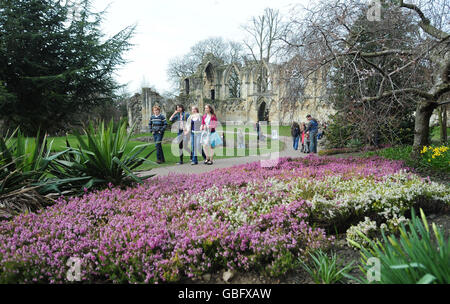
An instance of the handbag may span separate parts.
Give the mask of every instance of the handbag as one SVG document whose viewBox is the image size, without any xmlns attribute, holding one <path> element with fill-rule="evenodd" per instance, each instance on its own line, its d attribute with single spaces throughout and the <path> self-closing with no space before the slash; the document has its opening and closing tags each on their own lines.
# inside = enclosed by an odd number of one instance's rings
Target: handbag
<svg viewBox="0 0 450 304">
<path fill-rule="evenodd" d="M 210 135 L 207 131 L 203 131 L 201 134 L 200 141 L 202 145 L 209 145 L 210 139 Z"/>
<path fill-rule="evenodd" d="M 223 144 L 223 142 L 221 138 L 217 133 L 218 132 L 215 132 L 210 135 L 210 143 L 212 148 L 216 148 L 215 147 Z"/>
</svg>

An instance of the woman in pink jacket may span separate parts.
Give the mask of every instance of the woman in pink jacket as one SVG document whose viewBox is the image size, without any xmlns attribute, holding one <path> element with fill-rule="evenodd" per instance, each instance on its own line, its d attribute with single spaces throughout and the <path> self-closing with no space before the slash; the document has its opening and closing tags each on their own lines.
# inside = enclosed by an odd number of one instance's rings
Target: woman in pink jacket
<svg viewBox="0 0 450 304">
<path fill-rule="evenodd" d="M 203 133 L 202 140 L 203 147 L 206 155 L 206 159 L 204 163 L 208 165 L 212 165 L 213 163 L 214 149 L 211 143 L 210 139 L 212 134 L 216 132 L 215 128 L 217 127 L 217 118 L 214 112 L 213 107 L 208 103 L 205 107 L 205 113 L 202 118 L 201 130 L 206 132 Z"/>
</svg>

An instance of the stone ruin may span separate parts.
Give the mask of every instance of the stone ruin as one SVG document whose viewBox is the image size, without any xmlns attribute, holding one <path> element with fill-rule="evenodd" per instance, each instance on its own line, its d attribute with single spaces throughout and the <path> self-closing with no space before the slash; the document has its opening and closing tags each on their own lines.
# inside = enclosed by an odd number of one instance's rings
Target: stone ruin
<svg viewBox="0 0 450 304">
<path fill-rule="evenodd" d="M 174 102 L 170 102 L 151 89 L 143 88 L 141 94 L 135 94 L 127 103 L 129 122 L 142 126 L 135 131 L 147 132 L 152 106 L 158 104 L 161 108 L 163 114 L 170 115 L 175 109 L 175 103 L 182 103 L 189 112 L 192 105 L 198 106 L 201 113 L 206 104 L 211 104 L 214 108 L 219 121 L 223 123 L 232 121 L 247 124 L 253 124 L 259 121 L 277 122 L 283 125 L 290 125 L 293 121 L 306 122 L 306 115 L 310 114 L 320 121 L 327 121 L 329 115 L 335 112 L 326 101 L 326 90 L 322 85 L 323 81 L 320 74 L 308 79 L 301 97 L 294 100 L 288 96 L 287 84 L 282 77 L 282 70 L 279 65 L 262 62 L 249 62 L 242 66 L 238 64 L 225 64 L 220 60 L 208 53 L 204 58 L 195 73 L 185 78 L 181 79 L 179 95 Z"/>
<path fill-rule="evenodd" d="M 264 62 L 248 62 L 243 66 L 236 64 L 225 64 L 220 60 L 209 54 L 204 57 L 195 74 L 181 80 L 179 99 L 187 108 L 192 105 L 197 105 L 202 113 L 205 104 L 213 105 L 218 118 L 223 123 L 229 121 L 238 121 L 249 124 L 259 121 L 277 122 L 283 125 L 290 125 L 293 121 L 306 122 L 306 115 L 310 114 L 321 121 L 326 121 L 329 115 L 335 112 L 327 103 L 326 91 L 322 84 L 322 79 L 320 75 L 316 75 L 307 81 L 301 97 L 294 101 L 288 95 L 287 83 L 283 79 L 281 66 Z"/>
<path fill-rule="evenodd" d="M 139 133 L 149 132 L 149 120 L 152 114 L 152 107 L 156 105 L 161 106 L 161 112 L 165 114 L 170 111 L 168 101 L 157 92 L 150 88 L 142 88 L 142 93 L 137 93 L 133 96 L 127 101 L 127 105 L 128 119 L 131 125 L 136 124 L 134 132 Z"/>
</svg>

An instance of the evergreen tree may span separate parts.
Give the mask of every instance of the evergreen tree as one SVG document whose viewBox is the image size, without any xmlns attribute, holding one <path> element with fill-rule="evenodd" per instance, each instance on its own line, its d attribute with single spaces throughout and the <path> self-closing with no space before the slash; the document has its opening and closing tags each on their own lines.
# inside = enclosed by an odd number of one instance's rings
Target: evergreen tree
<svg viewBox="0 0 450 304">
<path fill-rule="evenodd" d="M 0 0 L 0 77 L 7 92 L 0 93 L 0 119 L 4 119 L 9 129 L 18 126 L 28 135 L 34 136 L 38 129 L 47 132 L 63 129 L 76 114 L 113 99 L 119 86 L 113 79 L 113 74 L 119 65 L 125 63 L 123 55 L 131 46 L 129 41 L 134 32 L 134 26 L 127 27 L 109 39 L 101 32 L 100 27 L 105 12 L 96 13 L 91 10 L 91 0 L 79 0 L 76 4 L 58 0 Z"/>
</svg>

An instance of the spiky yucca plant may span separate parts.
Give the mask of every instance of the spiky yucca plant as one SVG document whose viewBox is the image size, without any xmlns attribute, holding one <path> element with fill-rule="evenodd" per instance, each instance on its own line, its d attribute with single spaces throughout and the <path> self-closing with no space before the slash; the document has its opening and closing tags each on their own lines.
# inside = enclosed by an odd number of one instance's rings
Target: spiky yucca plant
<svg viewBox="0 0 450 304">
<path fill-rule="evenodd" d="M 63 180 L 70 181 L 70 186 L 78 191 L 83 191 L 84 189 L 101 188 L 111 184 L 118 186 L 123 186 L 128 185 L 134 182 L 141 183 L 152 175 L 141 177 L 136 176 L 133 172 L 136 168 L 143 164 L 147 159 L 155 150 L 151 150 L 148 154 L 143 157 L 139 156 L 150 146 L 154 145 L 153 143 L 138 145 L 131 150 L 127 151 L 127 146 L 130 141 L 132 132 L 135 126 L 132 127 L 130 132 L 127 131 L 127 120 L 122 119 L 115 133 L 113 121 L 106 125 L 102 122 L 96 129 L 91 122 L 88 127 L 84 129 L 85 136 L 84 137 L 79 133 L 75 133 L 77 142 L 75 147 L 71 146 L 66 139 L 66 144 L 69 151 L 57 159 L 50 165 L 51 169 L 51 174 Z"/>
</svg>

